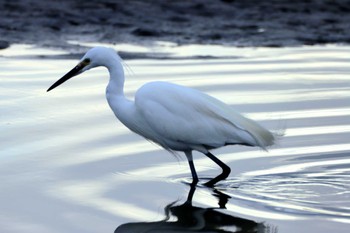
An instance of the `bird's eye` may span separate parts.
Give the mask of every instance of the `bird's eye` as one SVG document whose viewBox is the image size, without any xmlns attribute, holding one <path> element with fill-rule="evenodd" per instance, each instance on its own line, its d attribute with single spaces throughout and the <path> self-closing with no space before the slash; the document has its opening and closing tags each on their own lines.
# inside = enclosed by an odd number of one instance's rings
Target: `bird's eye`
<svg viewBox="0 0 350 233">
<path fill-rule="evenodd" d="M 87 58 L 83 60 L 83 63 L 86 65 L 90 64 L 91 60 L 88 58 Z"/>
</svg>

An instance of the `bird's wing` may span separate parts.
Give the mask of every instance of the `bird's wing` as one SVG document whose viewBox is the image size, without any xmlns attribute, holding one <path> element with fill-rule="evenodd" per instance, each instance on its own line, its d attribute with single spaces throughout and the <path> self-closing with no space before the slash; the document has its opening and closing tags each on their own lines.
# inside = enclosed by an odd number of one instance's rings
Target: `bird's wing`
<svg viewBox="0 0 350 233">
<path fill-rule="evenodd" d="M 272 144 L 274 139 L 272 134 L 252 120 L 246 118 L 232 110 L 232 108 L 224 103 L 212 97 L 193 89 L 173 84 L 162 82 L 153 82 L 145 85 L 135 94 L 135 103 L 137 110 L 144 120 L 157 136 L 171 140 L 196 145 L 203 145 L 214 148 L 222 146 L 226 144 L 246 144 L 254 146 L 259 146 L 263 148 Z"/>
</svg>

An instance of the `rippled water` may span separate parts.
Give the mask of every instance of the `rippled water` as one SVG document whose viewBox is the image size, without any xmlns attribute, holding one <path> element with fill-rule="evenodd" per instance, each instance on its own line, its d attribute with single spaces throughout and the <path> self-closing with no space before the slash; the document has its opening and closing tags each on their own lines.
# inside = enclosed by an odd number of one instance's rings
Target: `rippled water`
<svg viewBox="0 0 350 233">
<path fill-rule="evenodd" d="M 232 105 L 235 109 L 260 122 L 269 129 L 285 132 L 285 136 L 267 152 L 252 148 L 240 147 L 226 147 L 213 152 L 233 169 L 230 177 L 212 189 L 200 185 L 195 189 L 190 187 L 191 175 L 186 161 L 182 156 L 175 158 L 165 151 L 128 131 L 114 116 L 105 100 L 104 93 L 108 79 L 107 71 L 101 68 L 91 71 L 71 80 L 50 93 L 45 93 L 48 87 L 76 64 L 78 60 L 41 59 L 30 56 L 20 57 L 15 48 L 0 52 L 0 104 L 1 108 L 0 123 L 0 228 L 2 232 L 215 232 L 286 232 L 348 232 L 350 220 L 350 65 L 350 47 L 329 46 L 323 47 L 242 49 L 234 48 L 225 48 L 231 57 L 224 57 L 220 59 L 174 59 L 161 60 L 143 59 L 126 61 L 127 67 L 126 93 L 131 99 L 136 89 L 148 81 L 164 80 L 196 88 L 214 96 Z M 195 162 L 202 183 L 220 172 L 210 160 L 199 154 L 195 154 Z"/>
</svg>

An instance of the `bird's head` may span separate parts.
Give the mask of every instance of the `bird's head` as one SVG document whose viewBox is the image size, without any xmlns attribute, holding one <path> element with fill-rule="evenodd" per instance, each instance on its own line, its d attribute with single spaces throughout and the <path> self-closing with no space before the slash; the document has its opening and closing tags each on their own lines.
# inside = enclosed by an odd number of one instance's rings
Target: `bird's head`
<svg viewBox="0 0 350 233">
<path fill-rule="evenodd" d="M 105 47 L 94 47 L 87 52 L 76 66 L 66 74 L 52 85 L 47 91 L 49 91 L 60 85 L 71 78 L 80 74 L 86 71 L 95 67 L 106 65 L 110 61 L 112 56 L 113 57 L 118 56 L 116 52 L 113 49 Z"/>
</svg>

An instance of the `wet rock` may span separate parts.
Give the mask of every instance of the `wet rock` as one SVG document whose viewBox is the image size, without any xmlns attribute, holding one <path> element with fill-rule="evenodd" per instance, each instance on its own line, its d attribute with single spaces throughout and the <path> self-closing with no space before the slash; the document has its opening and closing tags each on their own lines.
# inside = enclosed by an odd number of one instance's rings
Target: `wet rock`
<svg viewBox="0 0 350 233">
<path fill-rule="evenodd" d="M 10 43 L 6 41 L 0 40 L 0 49 L 5 49 L 9 47 L 10 45 Z"/>
<path fill-rule="evenodd" d="M 172 16 L 167 19 L 173 22 L 180 23 L 189 22 L 190 20 L 184 17 L 180 16 Z"/>
<path fill-rule="evenodd" d="M 142 28 L 137 28 L 133 30 L 132 33 L 134 35 L 142 37 L 154 37 L 162 35 L 157 31 L 152 29 Z"/>
</svg>

